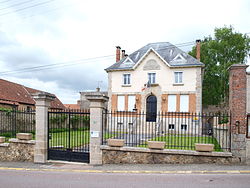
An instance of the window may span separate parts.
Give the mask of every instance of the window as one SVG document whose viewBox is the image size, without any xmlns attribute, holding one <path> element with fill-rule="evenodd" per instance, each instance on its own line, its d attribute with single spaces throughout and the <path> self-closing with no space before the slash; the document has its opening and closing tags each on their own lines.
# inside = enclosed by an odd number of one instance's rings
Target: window
<svg viewBox="0 0 250 188">
<path fill-rule="evenodd" d="M 187 125 L 185 124 L 181 124 L 181 130 L 185 130 L 186 132 L 187 128 Z"/>
<path fill-rule="evenodd" d="M 175 79 L 175 83 L 179 84 L 184 82 L 182 82 L 183 78 L 182 80 L 183 76 L 183 72 L 174 72 Z"/>
<path fill-rule="evenodd" d="M 169 129 L 174 129 L 175 125 L 173 124 L 169 124 Z"/>
<path fill-rule="evenodd" d="M 130 85 L 130 74 L 123 74 L 123 84 L 126 85 Z"/>
<path fill-rule="evenodd" d="M 180 95 L 180 112 L 188 112 L 189 110 L 189 95 Z"/>
<path fill-rule="evenodd" d="M 148 78 L 149 84 L 155 84 L 156 82 L 156 73 L 148 73 Z"/>
<path fill-rule="evenodd" d="M 176 95 L 168 95 L 168 111 L 171 112 L 175 112 L 176 110 Z"/>
<path fill-rule="evenodd" d="M 125 109 L 125 96 L 118 96 L 118 101 L 117 102 L 118 106 L 117 110 L 120 111 L 124 111 Z"/>
<path fill-rule="evenodd" d="M 133 110 L 135 107 L 135 102 L 136 104 L 135 97 L 136 96 L 128 96 L 128 111 L 133 111 Z"/>
</svg>

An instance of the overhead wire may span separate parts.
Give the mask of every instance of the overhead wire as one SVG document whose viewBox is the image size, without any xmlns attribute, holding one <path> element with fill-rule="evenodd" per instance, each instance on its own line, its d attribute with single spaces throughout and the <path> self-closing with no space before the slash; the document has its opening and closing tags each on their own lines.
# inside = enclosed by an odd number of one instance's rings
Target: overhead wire
<svg viewBox="0 0 250 188">
<path fill-rule="evenodd" d="M 0 72 L 0 75 L 6 75 L 20 73 L 28 72 L 39 71 L 47 69 L 52 69 L 64 67 L 68 66 L 77 65 L 84 63 L 87 63 L 91 61 L 96 60 L 97 61 L 98 59 L 102 60 L 106 58 L 112 58 L 116 55 L 105 55 L 107 56 L 102 56 L 90 58 L 74 60 L 69 61 L 65 62 L 49 64 L 45 65 L 41 65 L 33 67 L 27 67 L 20 69 L 9 71 Z M 186 43 L 182 43 L 174 45 L 170 44 L 169 46 L 162 48 L 157 49 L 159 50 L 164 50 L 175 47 L 181 47 L 193 45 L 194 42 L 188 42 Z"/>
<path fill-rule="evenodd" d="M 34 0 L 29 0 L 27 1 L 26 1 L 19 3 L 11 5 L 7 7 L 1 8 L 0 9 L 1 10 L 9 9 L 15 7 L 25 4 L 30 3 L 28 2 L 36 1 Z"/>
<path fill-rule="evenodd" d="M 50 3 L 53 1 L 56 1 L 54 0 L 48 0 L 50 1 L 46 1 L 41 3 L 34 4 L 30 6 L 25 7 L 18 9 L 16 9 L 15 11 L 5 12 L 7 13 L 0 14 L 0 17 L 3 16 L 11 14 L 22 11 L 28 9 L 36 7 Z"/>
<path fill-rule="evenodd" d="M 0 4 L 7 3 L 5 2 L 13 1 L 11 0 L 4 0 L 6 1 L 1 1 Z"/>
</svg>

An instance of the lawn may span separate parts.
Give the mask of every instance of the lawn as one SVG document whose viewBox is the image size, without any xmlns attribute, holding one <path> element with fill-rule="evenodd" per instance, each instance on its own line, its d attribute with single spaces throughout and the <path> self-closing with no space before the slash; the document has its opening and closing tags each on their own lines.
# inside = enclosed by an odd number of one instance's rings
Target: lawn
<svg viewBox="0 0 250 188">
<path fill-rule="evenodd" d="M 70 131 L 70 135 L 68 131 L 52 133 L 50 133 L 51 138 L 49 141 L 49 145 L 50 147 L 57 146 L 64 146 L 64 148 L 70 148 L 84 145 L 89 143 L 89 140 L 90 134 L 89 130 L 78 131 L 80 130 L 75 131 L 71 130 L 73 131 Z M 69 141 L 70 139 L 70 143 Z"/>
<path fill-rule="evenodd" d="M 50 132 L 51 138 L 49 141 L 49 145 L 50 147 L 57 146 L 64 146 L 64 148 L 70 148 L 75 147 L 82 146 L 86 144 L 89 144 L 90 132 L 89 130 L 83 130 L 81 131 L 77 130 L 75 131 L 71 130 L 70 133 L 70 135 L 68 131 L 61 132 L 51 133 Z M 105 138 L 108 138 L 114 135 L 111 135 L 105 134 Z M 70 144 L 69 142 L 70 139 Z"/>
<path fill-rule="evenodd" d="M 210 136 L 198 136 L 194 137 L 190 136 L 183 136 L 185 135 L 177 136 L 178 135 L 173 136 L 169 135 L 170 136 L 164 136 L 156 137 L 153 139 L 150 140 L 155 141 L 165 141 L 166 143 L 166 149 L 175 149 L 190 150 L 194 150 L 195 148 L 195 143 L 199 143 L 214 144 L 215 151 L 221 152 L 222 151 L 223 151 L 220 146 L 216 139 Z"/>
</svg>

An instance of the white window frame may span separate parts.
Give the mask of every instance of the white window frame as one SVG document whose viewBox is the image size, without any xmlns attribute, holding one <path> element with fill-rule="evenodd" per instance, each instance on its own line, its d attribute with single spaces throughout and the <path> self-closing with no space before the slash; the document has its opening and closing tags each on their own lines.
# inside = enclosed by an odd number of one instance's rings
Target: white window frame
<svg viewBox="0 0 250 188">
<path fill-rule="evenodd" d="M 123 95 L 118 95 L 117 100 L 117 110 L 120 111 L 125 111 L 125 96 Z"/>
<path fill-rule="evenodd" d="M 177 95 L 173 94 L 169 94 L 171 95 L 168 95 L 168 111 L 171 112 L 176 112 L 176 107 L 177 101 L 176 101 L 177 99 Z"/>
<path fill-rule="evenodd" d="M 155 84 L 156 82 L 156 73 L 152 72 L 148 73 L 148 80 L 149 84 Z"/>
<path fill-rule="evenodd" d="M 180 112 L 189 112 L 189 95 L 180 95 Z"/>
<path fill-rule="evenodd" d="M 175 71 L 174 74 L 174 83 L 177 84 L 183 84 L 183 72 L 181 71 Z"/>
<path fill-rule="evenodd" d="M 131 74 L 129 73 L 125 73 L 127 74 L 123 74 L 123 85 L 131 85 Z"/>
<path fill-rule="evenodd" d="M 135 95 L 128 95 L 128 111 L 133 111 L 134 107 L 135 109 L 136 100 Z"/>
</svg>

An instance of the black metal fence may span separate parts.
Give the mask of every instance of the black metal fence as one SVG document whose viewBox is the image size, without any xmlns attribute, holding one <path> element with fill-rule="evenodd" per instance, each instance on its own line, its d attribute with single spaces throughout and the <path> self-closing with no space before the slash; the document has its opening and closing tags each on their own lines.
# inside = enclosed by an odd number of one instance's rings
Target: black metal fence
<svg viewBox="0 0 250 188">
<path fill-rule="evenodd" d="M 35 132 L 35 112 L 30 112 L 25 109 L 3 109 L 1 110 L 0 111 L 0 136 L 5 136 L 7 140 L 10 138 L 14 138 L 16 137 L 16 133 L 24 132 L 27 133 L 33 133 L 34 136 Z"/>
<path fill-rule="evenodd" d="M 197 113 L 164 112 L 156 114 L 156 122 L 151 122 L 147 121 L 148 114 L 143 112 L 111 112 L 103 111 L 103 135 L 102 144 L 107 144 L 107 139 L 111 138 L 120 139 L 124 139 L 126 146 L 137 147 L 147 147 L 147 141 L 161 141 L 166 142 L 166 149 L 195 150 L 195 143 L 199 143 L 214 144 L 215 148 L 215 151 L 230 151 L 231 142 L 230 119 L 230 115 L 226 113 L 205 114 Z"/>
<path fill-rule="evenodd" d="M 89 143 L 90 131 L 89 133 L 90 127 L 90 115 L 89 110 L 52 110 L 48 112 L 48 130 L 49 136 L 48 149 L 48 158 L 55 160 L 63 160 L 74 161 L 89 162 Z"/>
</svg>

